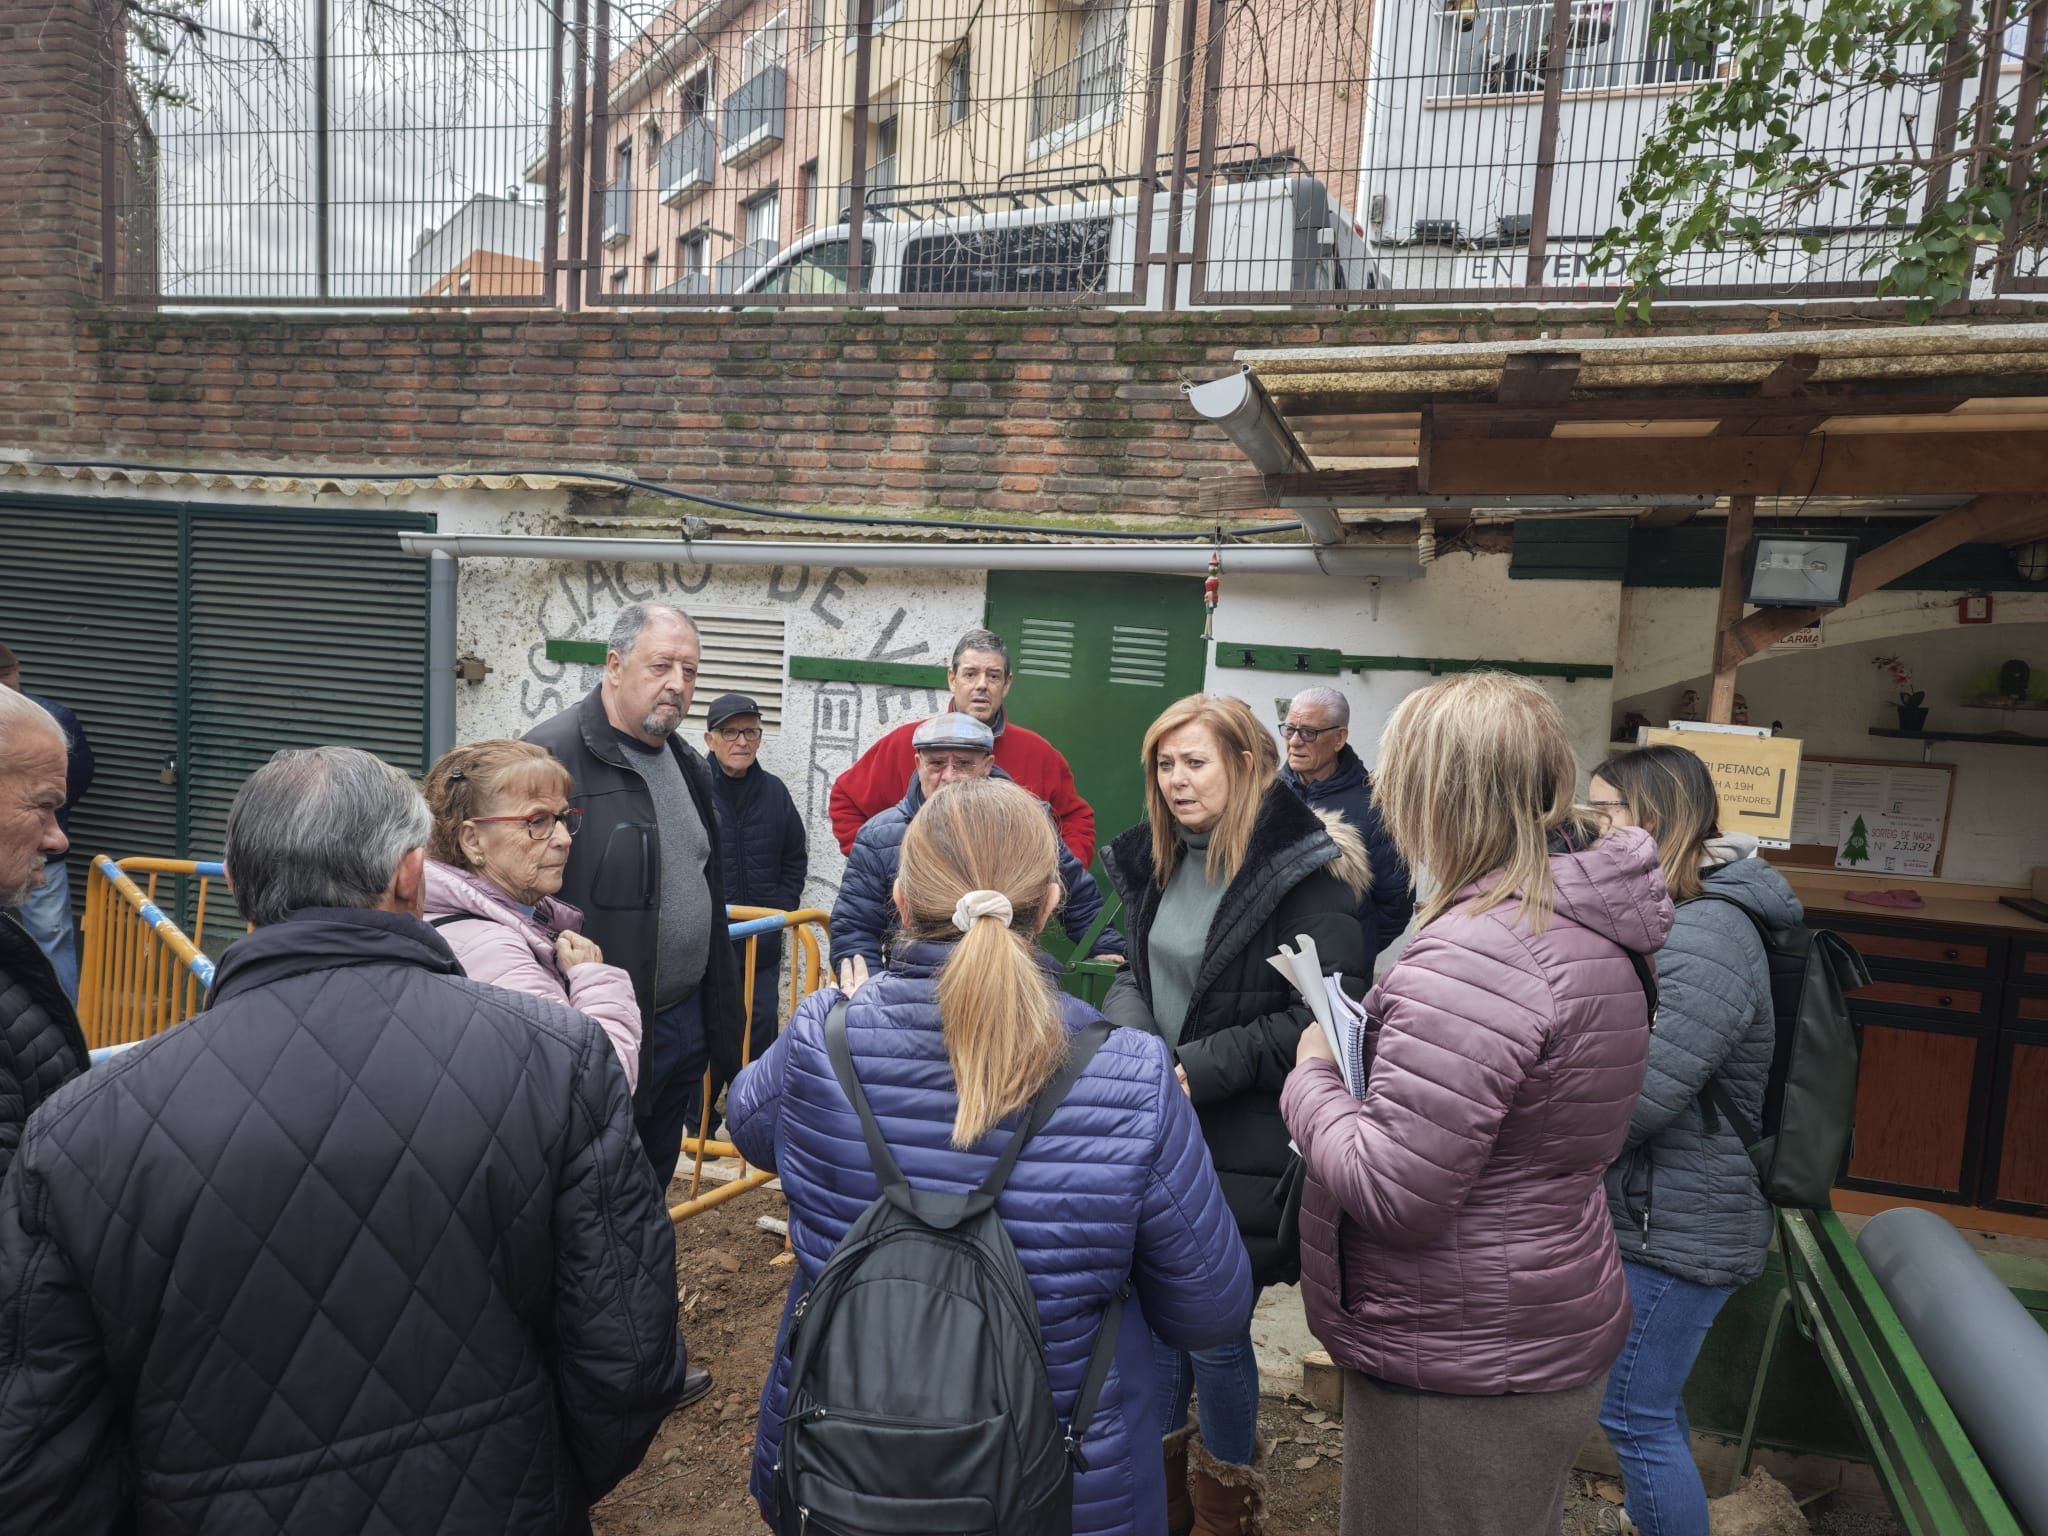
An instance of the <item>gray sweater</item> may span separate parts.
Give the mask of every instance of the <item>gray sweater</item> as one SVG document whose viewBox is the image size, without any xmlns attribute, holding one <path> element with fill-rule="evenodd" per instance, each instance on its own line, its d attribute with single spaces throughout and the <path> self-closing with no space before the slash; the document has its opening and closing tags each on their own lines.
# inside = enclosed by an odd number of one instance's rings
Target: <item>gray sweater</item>
<svg viewBox="0 0 2048 1536">
<path fill-rule="evenodd" d="M 1763 1273 L 1772 1215 L 1740 1137 L 1724 1117 L 1709 1132 L 1702 1116 L 1701 1092 L 1716 1073 L 1751 1120 L 1759 1118 L 1776 1035 L 1762 942 L 1747 916 L 1722 900 L 1681 903 L 1668 941 L 1655 957 L 1660 1004 L 1650 1043 L 1647 1077 L 1634 1112 L 1625 1151 L 1606 1176 L 1607 1199 L 1623 1257 L 1710 1287 L 1743 1285 Z M 1706 890 L 1734 900 L 1775 929 L 1803 921 L 1801 903 L 1781 875 L 1753 852 L 1754 838 L 1730 836 L 1711 846 L 1726 861 L 1706 872 Z"/>
<path fill-rule="evenodd" d="M 1207 953 L 1210 930 L 1229 882 L 1208 879 L 1207 860 L 1210 835 L 1182 832 L 1182 850 L 1164 890 L 1152 928 L 1148 950 L 1155 1023 L 1168 1043 L 1177 1049 L 1197 980 Z"/>
</svg>

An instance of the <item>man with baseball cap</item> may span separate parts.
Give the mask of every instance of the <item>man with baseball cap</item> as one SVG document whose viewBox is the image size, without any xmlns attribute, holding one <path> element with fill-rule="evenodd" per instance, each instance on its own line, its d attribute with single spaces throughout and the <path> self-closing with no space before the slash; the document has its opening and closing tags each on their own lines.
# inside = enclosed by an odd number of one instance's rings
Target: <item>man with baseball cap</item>
<svg viewBox="0 0 2048 1536">
<path fill-rule="evenodd" d="M 871 967 L 880 967 L 886 937 L 894 925 L 893 892 L 903 839 L 912 819 L 928 798 L 954 779 L 1010 776 L 995 761 L 996 737 L 988 725 L 964 712 L 947 712 L 919 723 L 911 734 L 915 769 L 902 800 L 868 820 L 855 837 L 832 916 L 832 959 L 835 971 L 843 960 L 858 957 Z M 1064 931 L 1077 944 L 1086 938 L 1102 908 L 1102 897 L 1091 875 L 1063 842 L 1059 845 L 1060 875 L 1066 896 L 1059 918 Z M 1123 940 L 1113 927 L 1104 926 L 1090 949 L 1090 957 L 1123 957 Z"/>
<path fill-rule="evenodd" d="M 753 698 L 732 692 L 715 698 L 707 707 L 706 753 L 715 767 L 713 786 L 726 898 L 730 904 L 788 911 L 800 907 L 807 871 L 807 833 L 786 784 L 757 761 L 764 733 L 760 707 Z M 780 1014 L 782 934 L 763 934 L 755 941 L 754 988 L 748 1060 L 758 1059 L 776 1036 Z M 735 959 L 744 967 L 746 943 L 735 944 Z"/>
</svg>

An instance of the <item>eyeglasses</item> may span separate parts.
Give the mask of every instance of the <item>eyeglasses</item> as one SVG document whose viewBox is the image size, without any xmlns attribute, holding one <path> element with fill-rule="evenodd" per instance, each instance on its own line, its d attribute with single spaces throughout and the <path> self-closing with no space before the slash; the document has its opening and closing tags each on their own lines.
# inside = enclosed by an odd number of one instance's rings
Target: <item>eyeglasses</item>
<svg viewBox="0 0 2048 1536">
<path fill-rule="evenodd" d="M 1589 807 L 1596 809 L 1629 809 L 1626 800 L 1613 799 L 1615 800 L 1590 800 L 1586 802 Z"/>
<path fill-rule="evenodd" d="M 1322 735 L 1332 731 L 1345 729 L 1341 726 L 1323 727 L 1312 727 L 1287 723 L 1280 728 L 1283 738 L 1290 740 L 1298 740 L 1304 743 L 1312 743 Z"/>
<path fill-rule="evenodd" d="M 549 838 L 556 823 L 560 823 L 573 838 L 579 831 L 584 819 L 585 811 L 578 807 L 570 807 L 560 812 L 552 813 L 543 812 L 524 817 L 512 816 L 473 817 L 467 819 L 474 823 L 515 823 L 524 827 L 529 838 L 537 841 Z"/>
<path fill-rule="evenodd" d="M 743 728 L 734 728 L 720 727 L 717 732 L 721 739 L 729 744 L 745 743 L 758 743 L 764 733 L 761 727 Z"/>
</svg>

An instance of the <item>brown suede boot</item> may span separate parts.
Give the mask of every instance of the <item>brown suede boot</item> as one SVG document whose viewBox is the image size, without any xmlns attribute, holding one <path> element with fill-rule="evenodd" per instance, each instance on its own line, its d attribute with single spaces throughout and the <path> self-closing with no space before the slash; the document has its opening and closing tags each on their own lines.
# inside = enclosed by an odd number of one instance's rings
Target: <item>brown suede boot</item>
<svg viewBox="0 0 2048 1536">
<path fill-rule="evenodd" d="M 1189 1445 L 1197 1427 L 1191 1422 L 1163 1439 L 1163 1456 L 1165 1480 L 1166 1520 L 1169 1536 L 1187 1536 L 1193 1526 L 1195 1517 L 1188 1486 Z"/>
<path fill-rule="evenodd" d="M 1190 1456 L 1191 1483 L 1194 1512 L 1193 1536 L 1264 1536 L 1264 1477 L 1256 1467 L 1221 1462 L 1196 1442 Z"/>
</svg>

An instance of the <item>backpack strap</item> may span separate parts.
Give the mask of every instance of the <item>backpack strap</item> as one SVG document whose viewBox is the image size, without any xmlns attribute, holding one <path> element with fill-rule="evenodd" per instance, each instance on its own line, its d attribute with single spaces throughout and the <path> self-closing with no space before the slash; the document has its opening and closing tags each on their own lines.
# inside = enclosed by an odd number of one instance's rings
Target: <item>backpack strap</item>
<svg viewBox="0 0 2048 1536">
<path fill-rule="evenodd" d="M 449 913 L 427 920 L 429 926 L 439 929 L 458 922 L 471 921 L 489 921 L 489 919 L 480 917 L 476 914 L 464 913 Z"/>
<path fill-rule="evenodd" d="M 1069 1424 L 1064 1444 L 1066 1452 L 1080 1471 L 1089 1470 L 1080 1447 L 1085 1438 L 1112 1363 L 1125 1304 L 1131 1292 L 1131 1281 L 1126 1277 L 1105 1307 L 1103 1317 Z"/>
<path fill-rule="evenodd" d="M 966 1197 L 912 1188 L 889 1149 L 855 1072 L 846 1025 L 847 1000 L 843 997 L 828 1010 L 824 1031 L 827 1053 L 841 1087 L 858 1114 L 873 1168 L 890 1203 L 928 1225 L 948 1231 L 993 1208 L 1027 1141 L 1040 1130 L 1063 1101 L 1110 1033 L 1111 1025 L 1099 1019 L 1073 1036 L 1065 1062 L 1035 1097 L 1026 1116 L 979 1187 Z"/>
<path fill-rule="evenodd" d="M 1654 1030 L 1659 1004 L 1659 990 L 1654 971 L 1647 957 L 1632 950 L 1625 951 L 1630 960 L 1646 998 L 1650 1026 Z"/>
</svg>

